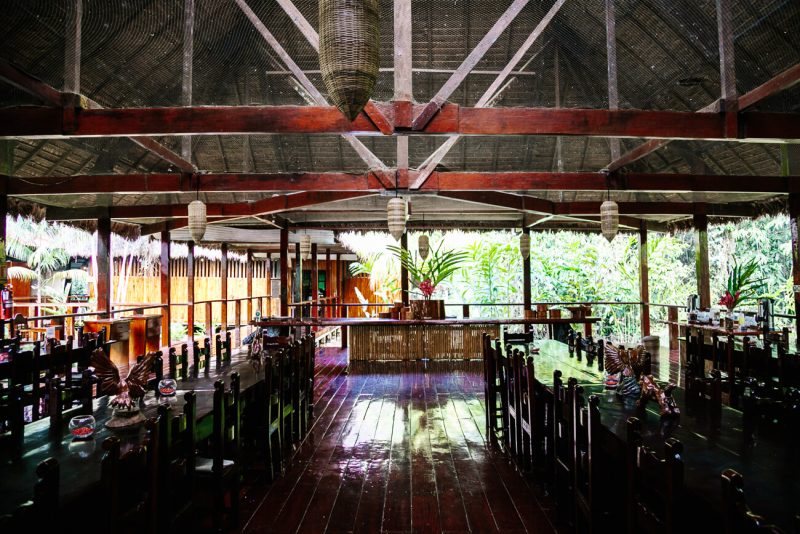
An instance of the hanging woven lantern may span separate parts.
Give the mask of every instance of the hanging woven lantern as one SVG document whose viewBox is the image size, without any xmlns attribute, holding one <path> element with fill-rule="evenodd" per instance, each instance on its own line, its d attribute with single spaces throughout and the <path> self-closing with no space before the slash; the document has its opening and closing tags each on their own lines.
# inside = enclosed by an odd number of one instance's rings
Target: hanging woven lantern
<svg viewBox="0 0 800 534">
<path fill-rule="evenodd" d="M 611 200 L 607 200 L 602 203 L 600 210 L 601 228 L 602 234 L 610 243 L 618 233 L 619 217 L 618 204 Z"/>
<path fill-rule="evenodd" d="M 319 52 L 320 64 L 323 81 L 333 103 L 351 122 L 360 113 L 373 94 L 379 69 L 380 35 L 378 0 L 319 0 Z"/>
<path fill-rule="evenodd" d="M 427 234 L 421 234 L 418 239 L 418 251 L 420 256 L 424 261 L 428 256 L 430 250 L 429 243 L 429 238 Z"/>
<path fill-rule="evenodd" d="M 387 216 L 389 232 L 395 240 L 399 240 L 405 231 L 407 215 L 407 207 L 406 202 L 403 198 L 395 197 L 389 200 L 387 207 Z"/>
<path fill-rule="evenodd" d="M 188 224 L 190 233 L 194 242 L 198 242 L 202 241 L 206 230 L 207 220 L 207 215 L 206 206 L 201 200 L 193 200 L 188 206 Z"/>
<path fill-rule="evenodd" d="M 311 236 L 307 234 L 300 235 L 300 250 L 302 259 L 309 259 L 311 250 Z"/>
<path fill-rule="evenodd" d="M 530 250 L 530 237 L 528 233 L 523 233 L 520 235 L 520 239 L 519 243 L 521 256 L 525 259 L 529 258 Z"/>
</svg>

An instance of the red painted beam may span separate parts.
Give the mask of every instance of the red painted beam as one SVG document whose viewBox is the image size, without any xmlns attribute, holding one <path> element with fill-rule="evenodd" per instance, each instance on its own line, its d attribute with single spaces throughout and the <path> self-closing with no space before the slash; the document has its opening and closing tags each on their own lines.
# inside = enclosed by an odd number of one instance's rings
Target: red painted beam
<svg viewBox="0 0 800 534">
<path fill-rule="evenodd" d="M 222 106 L 214 107 L 95 109 L 77 109 L 73 118 L 67 110 L 20 107 L 0 110 L 0 137 L 121 136 L 141 135 L 293 133 L 321 134 L 330 133 L 379 134 L 377 127 L 362 113 L 354 122 L 347 121 L 336 108 L 307 106 Z M 725 114 L 640 110 L 622 110 L 527 108 L 461 108 L 453 104 L 444 106 L 423 131 L 414 133 L 461 135 L 575 135 L 579 136 L 725 140 Z M 739 114 L 742 139 L 800 140 L 800 114 L 751 112 Z"/>
<path fill-rule="evenodd" d="M 555 203 L 550 201 L 528 196 L 489 191 L 450 191 L 446 192 L 440 192 L 438 196 L 459 200 L 507 208 L 516 210 L 552 214 L 554 213 Z"/>
<path fill-rule="evenodd" d="M 8 177 L 7 193 L 13 196 L 44 195 L 68 195 L 102 193 L 133 193 L 137 194 L 195 192 L 198 179 L 200 192 L 336 191 L 378 192 L 383 188 L 375 173 L 355 174 L 333 172 L 329 173 L 210 173 L 191 176 L 174 173 L 112 175 L 81 175 L 70 177 Z M 574 173 L 536 172 L 440 172 L 433 172 L 421 191 L 434 193 L 440 191 L 514 191 L 543 190 L 604 191 L 609 187 L 613 190 L 640 191 L 742 193 L 800 193 L 800 176 L 725 175 L 705 175 L 670 173 L 639 173 L 611 174 L 608 178 L 604 173 L 581 172 Z M 408 179 L 401 176 L 399 183 L 401 189 L 408 186 Z"/>
<path fill-rule="evenodd" d="M 8 193 L 12 195 L 61 195 L 99 193 L 136 193 L 140 194 L 177 192 L 247 192 L 280 191 L 380 191 L 383 187 L 374 173 L 354 174 L 333 172 L 329 173 L 217 173 L 186 175 L 176 173 L 87 175 L 74 176 L 67 179 L 63 177 L 27 177 L 23 179 L 10 178 Z"/>
</svg>

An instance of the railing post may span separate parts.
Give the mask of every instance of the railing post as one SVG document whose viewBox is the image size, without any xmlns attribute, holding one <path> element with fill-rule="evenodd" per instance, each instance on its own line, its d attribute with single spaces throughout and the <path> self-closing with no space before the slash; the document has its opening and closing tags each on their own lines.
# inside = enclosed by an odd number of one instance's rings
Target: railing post
<svg viewBox="0 0 800 534">
<path fill-rule="evenodd" d="M 161 346 L 165 347 L 169 347 L 171 343 L 171 271 L 170 256 L 171 244 L 169 231 L 162 231 L 161 237 L 160 276 L 160 290 L 162 307 L 162 339 Z"/>
<path fill-rule="evenodd" d="M 237 298 L 235 308 L 235 320 L 236 324 L 235 333 L 235 340 L 237 347 L 241 346 L 241 318 L 242 300 Z"/>
<path fill-rule="evenodd" d="M 284 317 L 289 315 L 288 306 L 288 297 L 289 293 L 288 282 L 288 228 L 284 225 L 280 231 L 280 255 L 279 259 L 280 281 L 280 307 L 279 314 Z"/>
<path fill-rule="evenodd" d="M 470 316 L 470 308 L 469 304 L 463 304 L 462 307 L 462 312 L 463 318 L 469 318 Z"/>
<path fill-rule="evenodd" d="M 209 301 L 205 303 L 205 328 L 207 337 L 213 338 L 213 303 Z"/>
<path fill-rule="evenodd" d="M 648 254 L 647 248 L 648 244 L 647 224 L 645 220 L 641 220 L 639 230 L 639 248 L 640 270 L 640 296 L 641 332 L 642 336 L 649 336 L 651 331 L 650 322 L 649 293 L 649 277 Z"/>
<path fill-rule="evenodd" d="M 669 342 L 669 347 L 670 351 L 679 349 L 679 328 L 677 323 L 678 319 L 678 306 L 669 306 L 667 318 L 668 322 Z"/>
<path fill-rule="evenodd" d="M 341 347 L 345 350 L 348 346 L 348 330 L 346 325 L 341 325 Z M 342 307 L 342 317 L 347 319 L 348 313 L 348 307 Z"/>
<path fill-rule="evenodd" d="M 588 338 L 588 337 L 592 336 L 592 324 L 588 322 L 584 323 L 584 337 Z M 587 309 L 586 310 L 587 316 L 591 316 L 591 306 L 587 305 Z"/>
</svg>

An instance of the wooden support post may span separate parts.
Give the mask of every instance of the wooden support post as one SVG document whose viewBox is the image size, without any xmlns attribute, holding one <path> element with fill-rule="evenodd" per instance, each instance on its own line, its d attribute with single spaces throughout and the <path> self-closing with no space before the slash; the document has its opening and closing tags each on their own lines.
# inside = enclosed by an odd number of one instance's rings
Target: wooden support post
<svg viewBox="0 0 800 534">
<path fill-rule="evenodd" d="M 523 271 L 523 316 L 525 316 L 527 311 L 531 310 L 531 266 L 530 255 L 529 255 L 523 259 L 522 265 Z M 524 235 L 530 236 L 530 228 L 524 227 L 522 231 Z M 529 332 L 531 329 L 531 325 L 525 325 L 525 332 Z"/>
<path fill-rule="evenodd" d="M 648 237 L 646 221 L 642 220 L 640 224 L 639 235 L 640 285 L 639 283 L 641 307 L 641 328 L 642 336 L 649 336 L 651 331 L 650 326 L 649 294 L 649 270 L 647 244 Z"/>
<path fill-rule="evenodd" d="M 222 299 L 221 308 L 221 328 L 220 333 L 223 340 L 227 331 L 228 321 L 228 243 L 221 243 L 221 250 L 220 276 L 221 292 L 220 299 Z"/>
<path fill-rule="evenodd" d="M 241 318 L 242 302 L 241 298 L 235 301 L 235 318 L 234 318 L 236 326 L 235 331 L 235 341 L 237 346 L 241 346 L 241 328 L 242 322 Z"/>
<path fill-rule="evenodd" d="M 163 231 L 161 234 L 160 276 L 160 290 L 162 309 L 162 334 L 161 347 L 169 347 L 171 343 L 171 269 L 170 256 L 171 244 L 169 231 Z"/>
<path fill-rule="evenodd" d="M 702 213 L 694 214 L 696 267 L 697 285 L 698 294 L 700 298 L 700 307 L 703 309 L 710 309 L 711 305 L 710 286 L 710 275 L 708 249 L 708 218 L 706 214 Z"/>
<path fill-rule="evenodd" d="M 253 321 L 253 303 L 252 299 L 253 295 L 253 254 L 251 249 L 246 249 L 246 285 L 247 307 L 247 317 L 246 321 L 248 325 L 252 319 Z M 248 326 L 248 334 L 252 329 Z"/>
<path fill-rule="evenodd" d="M 195 309 L 194 305 L 195 295 L 195 269 L 194 242 L 190 240 L 187 243 L 188 250 L 187 255 L 187 300 L 188 304 L 187 313 L 187 341 L 190 346 L 193 346 L 194 336 Z"/>
<path fill-rule="evenodd" d="M 300 243 L 295 243 L 295 268 L 293 288 L 293 302 L 297 303 L 302 301 L 302 291 L 303 269 L 303 259 L 301 254 Z M 295 306 L 295 317 L 302 318 L 303 314 L 303 310 L 302 306 Z"/>
<path fill-rule="evenodd" d="M 669 325 L 668 324 L 669 340 L 669 347 L 670 351 L 677 350 L 679 347 L 678 336 L 679 338 L 679 328 L 677 323 L 678 319 L 678 307 L 674 306 L 669 306 L 667 318 Z"/>
<path fill-rule="evenodd" d="M 325 296 L 329 299 L 327 303 L 329 305 L 323 309 L 326 311 L 323 315 L 328 318 L 333 317 L 333 309 L 332 304 L 334 303 L 333 296 L 334 298 L 334 293 L 331 282 L 332 276 L 332 268 L 330 248 L 326 248 L 325 269 Z"/>
<path fill-rule="evenodd" d="M 98 219 L 97 224 L 97 230 L 98 234 L 96 256 L 97 266 L 97 310 L 103 312 L 104 316 L 110 317 L 110 313 L 112 309 L 111 294 L 112 283 L 111 238 L 111 219 L 107 216 L 103 216 Z"/>
<path fill-rule="evenodd" d="M 195 14 L 195 0 L 184 0 L 183 51 L 182 76 L 182 85 L 181 104 L 184 106 L 191 106 L 193 99 L 193 37 Z M 191 162 L 192 158 L 192 136 L 183 136 L 181 139 L 181 156 L 185 159 Z"/>
<path fill-rule="evenodd" d="M 64 65 L 64 82 L 63 87 L 65 93 L 80 94 L 82 25 L 82 15 L 83 13 L 82 0 L 73 0 L 73 4 L 72 8 L 67 10 L 64 47 L 65 52 Z"/>
<path fill-rule="evenodd" d="M 344 325 L 341 328 L 341 347 L 344 349 L 348 348 L 348 327 Z M 341 318 L 348 318 L 349 307 L 345 306 L 342 307 Z"/>
<path fill-rule="evenodd" d="M 462 307 L 462 317 L 465 318 L 469 318 L 470 316 L 470 308 L 469 304 L 463 304 Z"/>
<path fill-rule="evenodd" d="M 288 310 L 288 297 L 289 293 L 288 284 L 288 256 L 289 252 L 288 233 L 288 228 L 284 225 L 280 231 L 280 263 L 279 267 L 280 271 L 280 315 L 284 317 L 289 315 Z"/>
<path fill-rule="evenodd" d="M 617 110 L 619 107 L 619 99 L 617 77 L 617 57 L 616 34 L 615 11 L 615 0 L 605 0 L 606 37 L 607 53 L 607 73 L 609 110 Z M 609 138 L 611 158 L 611 161 L 616 161 L 620 156 L 620 140 L 617 138 Z"/>
<path fill-rule="evenodd" d="M 407 269 L 401 266 L 401 294 L 403 306 L 409 306 L 409 277 Z M 401 248 L 408 250 L 408 232 L 404 232 L 401 237 Z"/>
<path fill-rule="evenodd" d="M 788 200 L 790 232 L 791 233 L 793 290 L 795 309 L 795 328 L 797 348 L 800 350 L 800 194 L 796 193 L 791 193 Z M 782 163 L 783 174 L 788 176 L 791 173 L 800 171 L 800 147 L 793 145 L 784 147 L 782 153 L 783 165 Z"/>
<path fill-rule="evenodd" d="M 273 316 L 272 307 L 272 258 L 271 253 L 267 253 L 267 258 L 265 266 L 266 285 L 265 289 L 267 297 L 266 302 L 266 313 L 262 313 L 262 315 Z"/>
<path fill-rule="evenodd" d="M 13 141 L 0 142 L 0 174 L 0 244 L 3 264 L 0 267 L 2 270 L 2 279 L 0 279 L 0 290 L 8 282 L 6 260 L 6 219 L 8 211 L 7 192 L 7 176 L 11 173 L 13 165 Z M 0 322 L 0 339 L 6 338 L 5 323 Z M 9 321 L 9 327 L 8 336 L 13 338 L 14 332 L 14 328 L 13 321 Z M 11 316 L 13 317 L 13 308 Z"/>
<path fill-rule="evenodd" d="M 213 303 L 209 301 L 204 303 L 205 325 L 205 334 L 207 338 L 212 339 L 214 338 L 213 325 Z"/>
<path fill-rule="evenodd" d="M 311 271 L 310 275 L 311 297 L 310 316 L 314 318 L 318 317 L 318 302 L 319 298 L 318 285 L 318 263 L 317 250 L 318 248 L 317 243 L 311 243 L 311 266 L 310 264 Z"/>
</svg>

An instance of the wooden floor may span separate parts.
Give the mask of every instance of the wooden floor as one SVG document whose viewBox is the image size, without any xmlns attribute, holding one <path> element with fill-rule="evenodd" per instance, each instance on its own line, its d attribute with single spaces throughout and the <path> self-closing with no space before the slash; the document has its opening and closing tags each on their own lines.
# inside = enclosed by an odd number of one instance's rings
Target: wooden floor
<svg viewBox="0 0 800 534">
<path fill-rule="evenodd" d="M 317 357 L 315 422 L 307 439 L 298 450 L 286 474 L 271 485 L 265 495 L 246 504 L 245 533 L 268 532 L 551 532 L 555 531 L 534 493 L 502 457 L 488 448 L 485 441 L 482 372 L 479 362 L 380 364 L 351 368 L 347 374 L 345 352 L 337 348 L 321 348 Z"/>
</svg>

